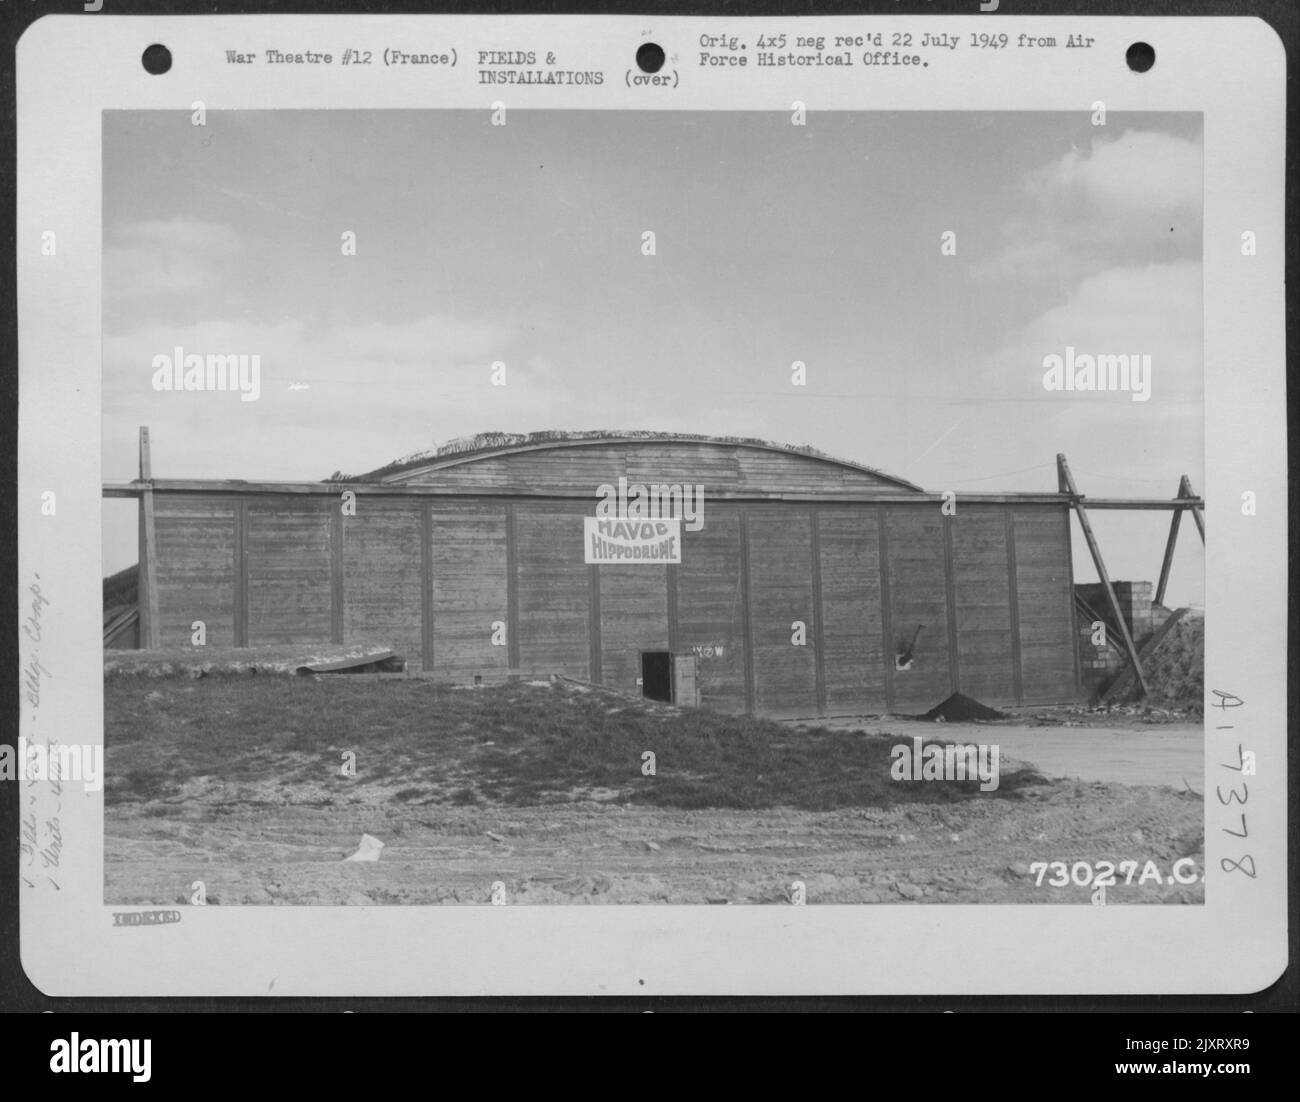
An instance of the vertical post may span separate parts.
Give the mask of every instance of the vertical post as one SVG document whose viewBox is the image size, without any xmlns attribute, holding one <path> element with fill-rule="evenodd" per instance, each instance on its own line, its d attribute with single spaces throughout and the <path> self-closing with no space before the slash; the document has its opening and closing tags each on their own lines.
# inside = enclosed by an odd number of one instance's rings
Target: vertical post
<svg viewBox="0 0 1300 1102">
<path fill-rule="evenodd" d="M 144 620 L 141 636 L 142 645 L 148 649 L 160 648 L 160 624 L 157 576 L 157 550 L 156 523 L 152 482 L 149 428 L 141 425 L 139 432 L 139 477 L 144 486 L 141 493 L 141 540 L 137 603 Z"/>
<path fill-rule="evenodd" d="M 148 558 L 145 517 L 145 500 L 146 492 L 142 490 L 137 499 L 138 524 L 137 551 L 137 648 L 146 649 L 150 648 L 149 635 L 150 630 L 149 599 L 153 584 L 148 575 Z"/>
<path fill-rule="evenodd" d="M 889 570 L 889 545 L 887 529 L 887 509 L 878 505 L 876 509 L 878 561 L 883 670 L 886 712 L 892 711 L 895 705 L 895 664 L 896 642 L 893 636 L 890 575 Z"/>
<path fill-rule="evenodd" d="M 815 506 L 809 512 L 813 598 L 813 612 L 814 620 L 812 628 L 815 670 L 815 697 L 817 713 L 824 716 L 828 709 L 827 700 L 828 696 L 825 669 L 823 614 L 823 589 L 821 563 L 820 530 L 820 512 Z"/>
<path fill-rule="evenodd" d="M 946 633 L 948 638 L 948 662 L 951 688 L 951 692 L 961 692 L 958 636 L 959 626 L 957 614 L 954 554 L 952 531 L 953 516 L 941 514 L 943 554 L 944 552 Z"/>
<path fill-rule="evenodd" d="M 665 568 L 666 572 L 666 615 L 668 638 L 668 648 L 674 654 L 679 653 L 681 646 L 678 600 L 678 564 L 667 564 Z"/>
<path fill-rule="evenodd" d="M 1008 507 L 1005 511 L 1010 623 L 1011 627 L 1011 655 L 1014 697 L 1017 707 L 1024 704 L 1021 638 L 1015 530 L 1013 510 Z M 1077 638 L 1074 643 L 1077 654 Z M 1065 519 L 1068 526 L 1068 512 Z"/>
<path fill-rule="evenodd" d="M 249 645 L 248 623 L 249 619 L 249 586 L 247 541 L 248 519 L 248 501 L 241 497 L 236 500 L 234 507 L 235 540 L 234 617 L 234 646 L 245 647 Z"/>
<path fill-rule="evenodd" d="M 1069 496 L 1079 520 L 1096 569 L 1122 637 L 1126 651 L 1143 694 L 1147 694 L 1149 689 L 1132 636 L 1119 605 L 1094 534 L 1071 474 L 1064 454 L 1057 454 L 1058 483 Z M 1077 640 L 1073 641 L 1077 648 Z"/>
<path fill-rule="evenodd" d="M 520 666 L 520 618 L 518 577 L 519 573 L 516 505 L 507 502 L 506 509 L 507 594 L 507 664 L 509 669 L 518 670 Z"/>
<path fill-rule="evenodd" d="M 749 552 L 749 509 L 742 506 L 739 513 L 740 567 L 741 601 L 742 605 L 744 652 L 744 684 L 746 713 L 753 714 L 756 710 L 755 664 L 754 641 L 752 622 L 751 587 Z"/>
<path fill-rule="evenodd" d="M 427 675 L 432 673 L 435 659 L 434 648 L 433 598 L 433 565 L 432 542 L 433 538 L 432 505 L 429 500 L 420 500 L 420 564 L 421 586 L 421 673 Z"/>
<path fill-rule="evenodd" d="M 151 470 L 151 461 L 149 428 L 142 425 L 139 429 L 139 479 L 143 482 L 151 481 L 152 477 Z"/>
<path fill-rule="evenodd" d="M 1066 550 L 1067 575 L 1066 584 L 1066 604 L 1065 613 L 1072 632 L 1072 643 L 1071 650 L 1074 658 L 1075 688 L 1074 700 L 1082 698 L 1084 687 L 1079 628 L 1076 600 L 1076 592 L 1073 568 L 1073 552 L 1071 520 L 1069 510 L 1061 512 L 1061 517 L 1064 528 L 1063 537 Z"/>
<path fill-rule="evenodd" d="M 600 584 L 599 565 L 593 563 L 588 566 L 589 584 L 588 632 L 589 636 L 589 680 L 596 684 L 603 684 L 603 665 L 601 623 Z"/>
<path fill-rule="evenodd" d="M 344 564 L 343 559 L 344 537 L 344 519 L 340 500 L 331 503 L 330 522 L 330 568 L 331 590 L 331 630 L 332 642 L 339 644 L 344 643 Z"/>
</svg>

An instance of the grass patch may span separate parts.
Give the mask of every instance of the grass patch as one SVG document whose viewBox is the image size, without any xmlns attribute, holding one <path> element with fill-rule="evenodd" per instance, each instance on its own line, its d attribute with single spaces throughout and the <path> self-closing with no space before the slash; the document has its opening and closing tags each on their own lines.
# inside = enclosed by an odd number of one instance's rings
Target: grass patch
<svg viewBox="0 0 1300 1102">
<path fill-rule="evenodd" d="M 1013 797 L 1025 784 L 1044 783 L 1035 772 L 1003 773 L 998 791 L 979 794 L 978 782 L 904 783 L 891 781 L 889 748 L 911 736 L 885 737 L 816 728 L 795 730 L 768 720 L 696 710 L 677 711 L 563 686 L 512 685 L 459 691 L 422 680 L 252 678 L 112 678 L 105 682 L 106 799 L 110 804 L 157 799 L 200 775 L 228 783 L 324 783 L 336 788 L 339 800 L 377 783 L 393 789 L 401 802 L 531 806 L 563 802 L 600 789 L 616 802 L 666 807 L 757 809 L 780 807 L 814 810 Z M 357 776 L 340 778 L 341 753 L 355 751 Z M 656 755 L 656 776 L 641 775 L 643 751 Z"/>
</svg>

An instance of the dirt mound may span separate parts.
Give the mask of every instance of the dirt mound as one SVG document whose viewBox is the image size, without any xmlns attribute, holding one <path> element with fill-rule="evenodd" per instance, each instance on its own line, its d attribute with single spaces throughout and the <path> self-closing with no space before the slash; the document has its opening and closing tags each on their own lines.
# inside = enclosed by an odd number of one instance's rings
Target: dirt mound
<svg viewBox="0 0 1300 1102">
<path fill-rule="evenodd" d="M 1158 707 L 1168 707 L 1199 713 L 1203 708 L 1204 685 L 1204 617 L 1188 610 L 1171 629 L 1142 665 L 1150 689 L 1145 703 Z"/>
<path fill-rule="evenodd" d="M 813 728 L 796 731 L 759 717 L 725 715 L 701 709 L 650 710 L 557 682 L 459 690 L 422 678 L 178 677 L 170 679 L 112 678 L 105 681 L 106 802 L 111 805 L 171 798 L 194 778 L 220 778 L 226 803 L 237 785 L 242 799 L 258 804 L 372 801 L 378 806 L 568 806 L 581 801 L 694 809 L 714 808 L 826 810 L 1020 799 L 1021 790 L 1040 781 L 1030 769 L 1001 767 L 999 788 L 985 792 L 976 776 L 943 784 L 898 784 L 893 775 L 895 737 L 864 737 L 855 732 Z M 322 770 L 322 760 L 337 762 L 347 749 L 369 764 L 354 776 Z M 657 771 L 642 772 L 648 747 L 657 759 Z"/>
<path fill-rule="evenodd" d="M 955 693 L 919 718 L 931 721 L 958 722 L 964 721 L 1006 719 L 1006 715 L 985 705 L 980 702 L 961 693 Z"/>
</svg>

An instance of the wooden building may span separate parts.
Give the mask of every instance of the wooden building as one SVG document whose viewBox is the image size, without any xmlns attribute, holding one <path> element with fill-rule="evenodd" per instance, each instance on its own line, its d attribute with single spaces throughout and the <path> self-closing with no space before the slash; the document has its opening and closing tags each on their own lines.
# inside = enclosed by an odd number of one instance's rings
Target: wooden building
<svg viewBox="0 0 1300 1102">
<path fill-rule="evenodd" d="M 1071 497 L 1066 494 L 961 494 L 950 516 L 942 497 L 868 467 L 781 445 L 688 436 L 580 434 L 508 442 L 430 456 L 346 481 L 267 483 L 154 479 L 143 456 L 140 481 L 105 488 L 106 495 L 141 498 L 140 634 L 146 645 L 189 645 L 193 621 L 204 621 L 208 645 L 384 641 L 407 659 L 409 669 L 459 684 L 555 673 L 713 709 L 782 716 L 925 710 L 957 690 L 993 705 L 1071 701 L 1079 695 L 1070 530 Z M 587 564 L 582 518 L 594 516 L 601 487 L 622 477 L 630 484 L 701 486 L 705 494 L 698 529 L 682 526 L 679 563 Z"/>
</svg>

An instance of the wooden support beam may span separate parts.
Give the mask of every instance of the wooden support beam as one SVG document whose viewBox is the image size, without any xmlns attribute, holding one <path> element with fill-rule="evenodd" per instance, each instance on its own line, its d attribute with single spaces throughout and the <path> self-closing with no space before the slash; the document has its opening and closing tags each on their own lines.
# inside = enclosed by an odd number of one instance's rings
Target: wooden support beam
<svg viewBox="0 0 1300 1102">
<path fill-rule="evenodd" d="M 882 651 L 886 710 L 892 712 L 896 700 L 895 677 L 895 656 L 897 643 L 893 635 L 891 584 L 889 566 L 889 546 L 886 509 L 877 508 L 876 513 Z"/>
<path fill-rule="evenodd" d="M 952 515 L 943 515 L 941 519 L 944 560 L 946 632 L 947 636 L 949 677 L 952 692 L 961 692 L 961 685 L 958 637 L 959 626 L 957 617 L 954 554 L 952 529 L 953 519 Z"/>
<path fill-rule="evenodd" d="M 669 649 L 672 653 L 676 654 L 680 652 L 681 645 L 679 621 L 678 594 L 678 565 L 669 564 L 665 566 L 666 574 L 666 613 Z"/>
<path fill-rule="evenodd" d="M 1068 570 L 1066 582 L 1066 607 L 1064 611 L 1073 632 L 1073 644 L 1071 648 L 1074 659 L 1075 681 L 1075 700 L 1082 699 L 1084 692 L 1082 662 L 1080 653 L 1075 582 L 1073 568 L 1072 541 L 1072 532 L 1069 512 L 1063 511 L 1061 517 L 1064 526 L 1063 539 L 1067 552 L 1065 557 Z"/>
<path fill-rule="evenodd" d="M 1180 480 L 1177 495 L 1178 500 L 1191 500 L 1197 503 L 1178 507 L 1174 512 L 1168 537 L 1155 598 L 1156 603 L 1163 603 L 1182 513 L 1186 509 L 1191 512 L 1204 546 L 1205 540 L 1205 531 L 1202 505 L 1194 493 L 1188 477 L 1184 474 Z"/>
<path fill-rule="evenodd" d="M 141 425 L 139 432 L 139 479 L 145 485 L 141 495 L 141 524 L 140 559 L 137 578 L 138 595 L 137 600 L 144 622 L 141 632 L 141 646 L 147 649 L 157 649 L 161 646 L 159 602 L 157 579 L 157 544 L 155 510 L 153 498 L 149 428 Z"/>
<path fill-rule="evenodd" d="M 1177 539 L 1183 510 L 1179 508 L 1174 511 L 1171 521 L 1154 600 L 1158 604 L 1163 604 Z M 1182 497 L 1187 486 L 1188 481 L 1185 474 L 1180 481 L 1177 496 Z"/>
<path fill-rule="evenodd" d="M 340 505 L 335 505 L 330 510 L 330 572 L 331 594 L 331 638 L 333 643 L 340 644 L 344 642 L 345 615 L 344 598 L 344 519 Z"/>
<path fill-rule="evenodd" d="M 152 481 L 149 427 L 142 425 L 139 429 L 139 481 L 146 483 Z"/>
<path fill-rule="evenodd" d="M 509 501 L 590 501 L 590 494 L 553 490 L 535 491 L 522 487 L 497 488 L 477 485 L 447 486 L 438 484 L 329 482 L 311 483 L 223 480 L 170 479 L 153 481 L 152 489 L 159 492 L 293 495 L 300 494 L 337 496 L 346 489 L 358 494 L 397 497 L 494 497 Z M 851 504 L 944 504 L 943 494 L 892 490 L 809 493 L 765 492 L 747 489 L 734 491 L 719 490 L 712 500 L 735 502 L 790 502 L 808 505 Z M 1089 509 L 1124 510 L 1167 510 L 1203 507 L 1204 501 L 1197 496 L 1176 499 L 1140 498 L 1085 498 Z M 995 505 L 1062 505 L 1062 493 L 1005 493 L 963 492 L 962 502 Z M 147 488 L 138 482 L 102 484 L 103 498 L 137 498 Z"/>
<path fill-rule="evenodd" d="M 1093 498 L 1081 495 L 1083 500 L 1089 509 L 1116 510 L 1137 510 L 1135 511 L 1198 509 L 1204 505 L 1200 498 L 1192 496 L 1181 496 L 1175 499 L 1133 499 Z"/>
<path fill-rule="evenodd" d="M 1193 518 L 1198 530 L 1203 546 L 1205 542 L 1205 530 L 1203 512 L 1203 503 L 1197 498 L 1197 504 L 1190 506 Z M 1179 497 L 1195 497 L 1188 477 L 1183 475 L 1180 484 Z"/>
<path fill-rule="evenodd" d="M 153 488 L 159 492 L 294 495 L 323 495 L 337 498 L 346 489 L 359 496 L 500 498 L 504 501 L 570 501 L 590 505 L 590 493 L 576 489 L 531 490 L 525 486 L 494 487 L 472 483 L 455 487 L 442 484 L 337 482 L 294 482 L 184 479 L 155 480 Z M 732 490 L 720 489 L 711 500 L 735 502 L 796 502 L 807 506 L 834 503 L 876 503 L 943 504 L 943 494 L 893 490 L 866 490 L 847 492 L 766 492 L 748 488 Z M 1060 493 L 971 493 L 961 495 L 964 502 L 1061 505 Z M 138 481 L 102 484 L 104 497 L 132 497 L 140 495 L 143 486 Z M 1140 507 L 1171 507 L 1169 500 L 1154 499 L 1149 502 L 1139 502 Z"/>
<path fill-rule="evenodd" d="M 145 517 L 145 496 L 141 492 L 137 505 L 137 601 L 136 605 L 138 613 L 137 640 L 137 648 L 148 648 L 149 618 L 148 610 L 149 594 L 152 587 L 148 574 L 148 560 Z"/>
<path fill-rule="evenodd" d="M 746 712 L 753 715 L 756 710 L 756 694 L 754 660 L 754 640 L 751 609 L 751 589 L 749 543 L 749 509 L 741 508 L 739 515 L 741 607 L 743 621 L 742 636 L 744 643 L 744 687 Z"/>
<path fill-rule="evenodd" d="M 144 515 L 144 561 L 141 572 L 146 581 L 147 632 L 144 641 L 148 649 L 158 649 L 161 645 L 160 615 L 157 576 L 158 555 L 154 503 L 152 494 L 147 492 L 142 499 L 142 507 Z"/>
<path fill-rule="evenodd" d="M 1024 704 L 1018 578 L 1014 516 L 1013 512 L 1009 507 L 1005 512 L 1005 536 L 1007 552 L 1009 607 L 1011 634 L 1011 658 L 1014 696 L 1017 707 Z M 1077 640 L 1074 648 L 1077 654 Z"/>
<path fill-rule="evenodd" d="M 601 588 L 598 564 L 588 564 L 589 579 L 588 624 L 589 665 L 589 680 L 594 684 L 603 684 L 603 665 L 601 623 Z"/>
<path fill-rule="evenodd" d="M 1079 519 L 1092 558 L 1123 640 L 1127 654 L 1144 696 L 1149 690 L 1133 638 L 1121 610 L 1085 509 L 1072 477 L 1064 454 L 1057 454 L 1058 480 L 1064 491 L 1070 495 L 1073 507 Z"/>
<path fill-rule="evenodd" d="M 818 715 L 824 715 L 827 711 L 827 687 L 825 669 L 824 618 L 820 534 L 820 512 L 815 506 L 809 510 L 812 585 L 813 589 L 813 629 L 815 696 Z"/>
<path fill-rule="evenodd" d="M 420 567 L 421 591 L 421 673 L 428 675 L 433 673 L 436 662 L 433 603 L 433 538 L 432 505 L 426 501 L 421 503 L 420 512 Z"/>
<path fill-rule="evenodd" d="M 234 522 L 235 526 L 234 629 L 234 646 L 246 648 L 249 644 L 249 596 L 248 541 L 249 515 L 248 502 L 242 498 L 235 502 Z"/>
<path fill-rule="evenodd" d="M 507 504 L 505 511 L 507 572 L 506 584 L 507 606 L 507 662 L 511 669 L 521 668 L 520 638 L 519 560 L 517 530 L 517 513 L 513 504 Z"/>
</svg>

